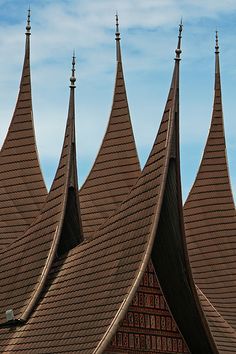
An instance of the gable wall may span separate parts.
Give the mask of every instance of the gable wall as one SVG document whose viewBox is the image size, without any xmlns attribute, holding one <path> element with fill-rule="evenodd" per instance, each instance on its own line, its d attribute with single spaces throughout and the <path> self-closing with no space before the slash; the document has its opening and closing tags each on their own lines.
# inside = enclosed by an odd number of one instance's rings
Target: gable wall
<svg viewBox="0 0 236 354">
<path fill-rule="evenodd" d="M 169 311 L 165 300 L 161 290 L 151 261 L 150 261 L 140 285 L 125 317 L 111 343 L 104 354 L 113 353 L 125 354 L 148 353 L 176 353 L 181 354 L 189 352 L 183 338 L 177 328 L 174 319 Z"/>
</svg>

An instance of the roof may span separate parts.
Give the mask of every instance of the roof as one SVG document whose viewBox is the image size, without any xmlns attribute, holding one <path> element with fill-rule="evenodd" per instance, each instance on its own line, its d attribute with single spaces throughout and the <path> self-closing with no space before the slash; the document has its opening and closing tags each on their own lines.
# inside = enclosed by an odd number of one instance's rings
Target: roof
<svg viewBox="0 0 236 354">
<path fill-rule="evenodd" d="M 18 97 L 14 113 L 10 124 L 9 129 L 0 153 L 0 250 L 18 238 L 29 226 L 35 218 L 41 209 L 46 198 L 47 192 L 40 167 L 35 139 L 32 104 L 31 89 L 30 66 L 30 26 L 28 17 L 28 24 L 26 34 L 25 54 L 22 75 Z"/>
<path fill-rule="evenodd" d="M 43 290 L 54 259 L 67 251 L 72 247 L 81 242 L 83 238 L 78 200 L 77 196 L 78 192 L 76 165 L 76 157 L 74 125 L 74 90 L 75 86 L 74 67 L 74 58 L 73 65 L 70 89 L 70 99 L 67 123 L 61 156 L 56 174 L 51 188 L 41 212 L 24 234 L 12 244 L 2 253 L 0 261 L 0 281 L 1 285 L 0 300 L 1 305 L 0 322 L 5 323 L 5 310 L 12 308 L 14 311 L 15 317 L 17 321 L 25 322 L 29 317 Z"/>
<path fill-rule="evenodd" d="M 188 248 L 194 279 L 197 285 L 220 317 L 225 321 L 235 330 L 236 328 L 236 284 L 235 280 L 236 270 L 236 221 L 235 208 L 231 188 L 228 167 L 225 138 L 223 116 L 221 88 L 219 58 L 218 36 L 217 38 L 215 57 L 215 86 L 213 110 L 210 129 L 201 163 L 194 183 L 184 207 L 184 215 Z M 217 344 L 222 340 L 215 333 L 212 322 L 209 318 L 207 310 L 206 314 Z M 224 347 L 219 343 L 220 348 L 224 350 L 229 347 L 226 341 Z"/>
<path fill-rule="evenodd" d="M 205 331 L 203 320 L 198 306 L 184 249 L 183 218 L 179 204 L 181 200 L 179 172 L 178 135 L 178 107 L 180 44 L 182 26 L 181 24 L 174 72 L 171 86 L 158 134 L 149 157 L 139 179 L 119 208 L 95 233 L 91 239 L 76 246 L 60 259 L 54 262 L 39 302 L 26 323 L 16 330 L 2 329 L 0 340 L 5 352 L 10 353 L 16 352 L 53 353 L 73 352 L 92 353 L 103 353 L 113 337 L 131 302 L 151 257 L 163 292 L 181 331 L 192 353 L 213 353 L 208 335 Z M 167 243 L 169 249 L 165 257 L 173 256 L 170 265 L 175 276 L 171 277 L 171 285 L 162 264 L 163 238 L 169 233 L 170 237 Z M 60 200 L 61 196 L 54 192 L 60 175 L 64 178 L 64 174 L 59 173 L 49 194 L 48 201 Z M 31 270 L 35 258 L 40 259 L 45 264 L 43 257 L 38 255 L 38 246 L 35 255 L 27 255 L 26 262 Z M 174 287 L 182 295 L 175 300 L 171 295 L 170 288 Z M 182 322 L 179 317 L 179 310 L 173 312 L 174 302 L 182 309 Z M 173 203 L 168 200 L 170 189 L 174 194 Z M 47 238 L 47 228 L 40 235 L 41 240 Z M 54 213 L 50 212 L 50 218 L 55 226 Z M 31 290 L 31 277 L 25 280 Z M 0 278 L 1 289 L 5 289 L 4 285 Z M 18 293 L 20 284 L 14 287 Z M 5 262 L 5 268 L 10 267 Z"/>
<path fill-rule="evenodd" d="M 81 214 L 83 225 L 84 235 L 88 238 L 92 236 L 94 232 L 106 219 L 112 215 L 130 191 L 140 174 L 140 166 L 135 143 L 130 116 L 122 65 L 119 31 L 118 26 L 118 17 L 117 20 L 116 45 L 117 59 L 117 63 L 115 84 L 113 100 L 111 112 L 107 128 L 99 151 L 93 166 L 79 194 L 81 206 Z"/>
<path fill-rule="evenodd" d="M 203 293 L 198 287 L 197 289 L 202 308 L 207 318 L 208 323 L 210 327 L 211 332 L 217 345 L 217 352 L 221 354 L 228 353 L 235 353 L 236 343 L 236 335 L 235 331 L 229 324 L 220 314 L 214 307 Z"/>
</svg>

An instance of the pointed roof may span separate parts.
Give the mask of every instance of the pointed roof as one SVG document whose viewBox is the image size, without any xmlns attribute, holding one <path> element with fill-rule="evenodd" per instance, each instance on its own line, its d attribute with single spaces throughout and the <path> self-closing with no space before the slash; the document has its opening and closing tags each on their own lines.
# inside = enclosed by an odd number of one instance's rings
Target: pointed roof
<svg viewBox="0 0 236 354">
<path fill-rule="evenodd" d="M 160 127 L 150 155 L 140 177 L 118 210 L 100 228 L 89 242 L 84 242 L 73 249 L 66 255 L 55 263 L 50 275 L 47 289 L 25 326 L 17 328 L 16 335 L 11 331 L 4 332 L 0 339 L 5 342 L 5 352 L 14 353 L 20 348 L 24 352 L 37 350 L 37 348 L 46 353 L 52 351 L 59 353 L 66 352 L 94 353 L 99 354 L 104 353 L 126 313 L 140 283 L 151 257 L 163 292 L 173 315 L 192 353 L 213 353 L 197 303 L 184 249 L 183 220 L 182 215 L 179 170 L 178 131 L 178 105 L 180 45 L 176 51 L 176 62 L 171 86 Z M 178 296 L 173 297 L 173 286 Z M 162 266 L 164 256 L 166 269 Z M 180 26 L 180 37 L 183 26 Z M 163 257 L 163 251 L 167 251 Z"/>
<path fill-rule="evenodd" d="M 27 229 L 39 212 L 46 198 L 47 192 L 43 178 L 39 162 L 35 138 L 31 91 L 30 64 L 30 11 L 29 9 L 26 30 L 25 56 L 18 97 L 14 113 L 10 124 L 9 129 L 0 153 L 0 250 L 18 238 Z"/>
<path fill-rule="evenodd" d="M 215 60 L 215 85 L 213 111 L 210 129 L 201 163 L 194 183 L 184 207 L 184 215 L 188 248 L 194 279 L 197 285 L 220 315 L 236 330 L 236 283 L 235 279 L 236 273 L 236 221 L 235 208 L 231 188 L 228 167 L 225 138 L 223 116 L 220 73 L 219 56 L 218 33 L 216 33 Z"/>
<path fill-rule="evenodd" d="M 74 57 L 73 64 L 70 91 L 70 99 L 67 123 L 62 151 L 57 171 L 45 203 L 39 215 L 21 238 L 19 238 L 2 253 L 0 261 L 0 282 L 1 286 L 0 299 L 1 306 L 0 319 L 1 324 L 5 322 L 5 311 L 10 308 L 14 310 L 16 320 L 22 322 L 27 321 L 43 290 L 53 262 L 57 255 L 61 255 L 83 240 L 78 199 L 78 189 L 76 167 L 75 129 L 74 106 L 74 91 L 75 87 L 74 64 Z"/>
<path fill-rule="evenodd" d="M 80 191 L 81 212 L 85 237 L 89 238 L 94 232 L 118 207 L 130 191 L 140 174 L 140 166 L 135 143 L 130 116 L 128 103 L 122 66 L 120 42 L 120 37 L 118 25 L 118 15 L 116 15 L 116 42 L 117 64 L 114 94 L 111 112 L 107 128 L 99 151 L 93 166 L 85 182 Z"/>
</svg>

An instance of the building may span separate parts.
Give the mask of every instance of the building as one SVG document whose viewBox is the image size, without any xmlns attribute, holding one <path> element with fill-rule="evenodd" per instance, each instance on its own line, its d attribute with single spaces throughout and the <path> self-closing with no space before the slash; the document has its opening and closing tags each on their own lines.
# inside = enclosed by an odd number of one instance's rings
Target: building
<svg viewBox="0 0 236 354">
<path fill-rule="evenodd" d="M 50 191 L 46 192 L 38 160 L 33 127 L 29 62 L 30 30 L 30 13 L 26 29 L 26 50 L 19 96 L 8 134 L 0 155 L 0 176 L 3 194 L 0 199 L 1 237 L 0 280 L 0 343 L 1 353 L 142 353 L 182 353 L 203 354 L 236 352 L 234 293 L 234 268 L 235 210 L 230 186 L 226 159 L 220 86 L 218 38 L 216 44 L 216 79 L 214 108 L 211 128 L 200 169 L 183 211 L 181 191 L 179 148 L 179 74 L 181 55 L 182 24 L 180 24 L 174 67 L 169 93 L 160 126 L 152 149 L 142 172 L 139 163 L 130 118 L 122 65 L 118 17 L 116 23 L 117 70 L 111 115 L 102 144 L 90 173 L 82 188 L 78 191 L 75 131 L 75 60 L 73 56 L 68 115 L 60 160 Z M 223 236 L 227 242 L 218 242 Z M 221 222 L 217 221 L 219 217 L 224 217 Z"/>
</svg>

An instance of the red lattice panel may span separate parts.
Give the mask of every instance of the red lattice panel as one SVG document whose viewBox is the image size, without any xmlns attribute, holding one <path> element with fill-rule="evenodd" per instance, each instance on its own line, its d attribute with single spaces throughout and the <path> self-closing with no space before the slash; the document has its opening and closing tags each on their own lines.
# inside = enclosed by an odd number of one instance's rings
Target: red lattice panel
<svg viewBox="0 0 236 354">
<path fill-rule="evenodd" d="M 190 353 L 181 334 L 176 326 L 175 322 L 168 308 L 165 300 L 160 288 L 154 269 L 151 261 L 150 261 L 140 285 L 137 291 L 124 319 L 112 341 L 105 353 L 121 354 L 150 353 L 179 353 L 177 354 Z"/>
</svg>

